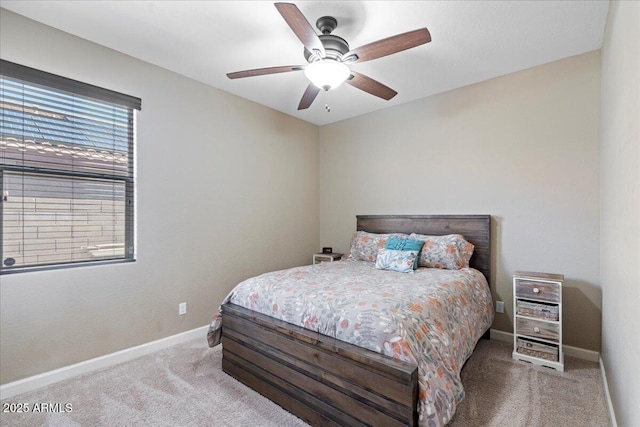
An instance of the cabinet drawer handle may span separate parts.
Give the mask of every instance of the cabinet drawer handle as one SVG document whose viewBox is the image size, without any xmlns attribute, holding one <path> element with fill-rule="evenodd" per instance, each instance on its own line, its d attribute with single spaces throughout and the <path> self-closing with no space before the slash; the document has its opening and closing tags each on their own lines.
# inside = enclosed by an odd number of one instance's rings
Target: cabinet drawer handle
<svg viewBox="0 0 640 427">
<path fill-rule="evenodd" d="M 537 327 L 533 327 L 535 328 L 533 329 L 535 333 L 539 333 L 540 332 L 540 328 L 536 326 Z"/>
<path fill-rule="evenodd" d="M 536 287 L 534 288 L 533 289 L 533 293 L 537 293 L 536 294 L 540 292 L 540 289 Z"/>
</svg>

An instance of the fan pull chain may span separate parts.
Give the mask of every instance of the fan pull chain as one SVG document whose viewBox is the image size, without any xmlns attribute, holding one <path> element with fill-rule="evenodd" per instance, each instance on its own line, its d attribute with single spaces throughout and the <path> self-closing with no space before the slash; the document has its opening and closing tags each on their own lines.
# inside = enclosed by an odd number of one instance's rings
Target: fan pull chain
<svg viewBox="0 0 640 427">
<path fill-rule="evenodd" d="M 325 102 L 325 110 L 329 113 L 331 112 L 331 108 L 329 104 L 328 103 L 329 94 L 327 92 L 325 95 L 326 104 Z"/>
<path fill-rule="evenodd" d="M 325 102 L 325 109 L 327 113 L 329 113 L 331 112 L 331 108 L 329 104 L 329 91 L 324 91 L 323 95 Z"/>
</svg>

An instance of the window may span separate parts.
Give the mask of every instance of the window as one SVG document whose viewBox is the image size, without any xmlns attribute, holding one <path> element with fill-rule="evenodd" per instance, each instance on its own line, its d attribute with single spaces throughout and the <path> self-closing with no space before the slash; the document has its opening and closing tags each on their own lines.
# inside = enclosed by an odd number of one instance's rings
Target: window
<svg viewBox="0 0 640 427">
<path fill-rule="evenodd" d="M 133 261 L 135 256 L 134 239 L 134 111 L 142 107 L 139 99 L 9 62 L 0 59 L 0 236 L 0 274 L 108 261 Z"/>
</svg>

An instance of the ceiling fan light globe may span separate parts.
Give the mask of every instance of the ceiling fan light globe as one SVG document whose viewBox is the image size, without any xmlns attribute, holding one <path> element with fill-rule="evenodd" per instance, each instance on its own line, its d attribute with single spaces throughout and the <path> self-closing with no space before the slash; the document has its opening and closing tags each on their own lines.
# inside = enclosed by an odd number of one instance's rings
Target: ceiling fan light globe
<svg viewBox="0 0 640 427">
<path fill-rule="evenodd" d="M 324 59 L 310 64 L 304 69 L 305 76 L 316 86 L 327 91 L 336 88 L 348 78 L 350 74 L 349 68 L 344 64 L 334 60 Z"/>
</svg>

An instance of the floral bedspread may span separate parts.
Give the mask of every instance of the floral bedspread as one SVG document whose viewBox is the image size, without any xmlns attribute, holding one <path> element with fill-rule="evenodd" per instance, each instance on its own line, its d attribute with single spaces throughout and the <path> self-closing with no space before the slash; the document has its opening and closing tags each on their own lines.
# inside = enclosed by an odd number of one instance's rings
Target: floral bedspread
<svg viewBox="0 0 640 427">
<path fill-rule="evenodd" d="M 420 268 L 410 274 L 375 269 L 373 262 L 344 260 L 339 262 L 317 264 L 268 273 L 248 279 L 236 286 L 224 300 L 282 320 L 389 356 L 417 364 L 419 376 L 419 418 L 421 426 L 443 426 L 450 420 L 465 395 L 460 376 L 463 364 L 471 354 L 477 341 L 492 323 L 494 314 L 491 295 L 485 278 L 479 271 L 468 268 L 453 270 Z M 209 345 L 213 347 L 220 342 L 221 326 L 221 310 L 212 319 L 208 334 Z"/>
</svg>

